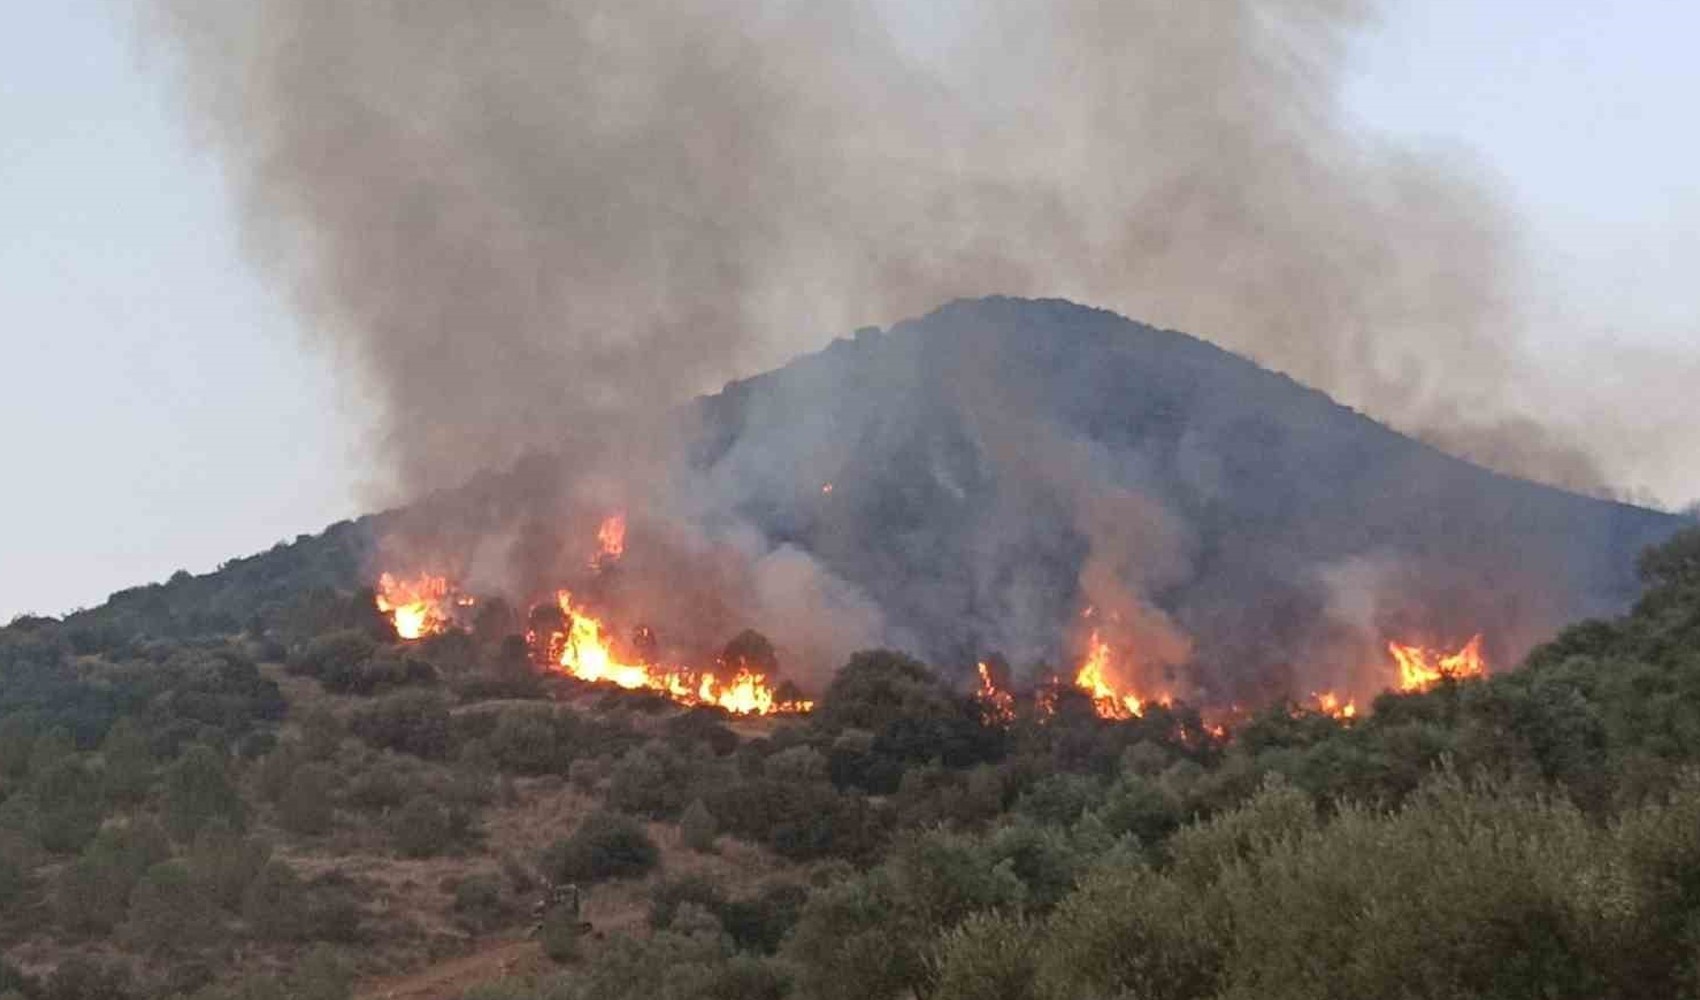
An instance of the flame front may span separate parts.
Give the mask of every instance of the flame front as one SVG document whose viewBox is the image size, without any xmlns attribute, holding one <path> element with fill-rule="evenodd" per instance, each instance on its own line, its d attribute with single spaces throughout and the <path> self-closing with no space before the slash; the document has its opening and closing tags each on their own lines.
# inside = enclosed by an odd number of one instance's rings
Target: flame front
<svg viewBox="0 0 1700 1000">
<path fill-rule="evenodd" d="M 1486 676 L 1487 666 L 1481 651 L 1482 635 L 1477 635 L 1458 651 L 1449 654 L 1442 651 L 1390 642 L 1388 648 L 1398 667 L 1398 690 L 1405 692 L 1419 692 L 1429 689 L 1445 678 L 1460 679 Z"/>
<path fill-rule="evenodd" d="M 414 640 L 444 631 L 450 619 L 447 609 L 450 589 L 447 578 L 425 574 L 409 579 L 399 578 L 387 572 L 380 575 L 374 599 L 378 610 L 389 616 L 398 637 L 405 640 Z"/>
<path fill-rule="evenodd" d="M 727 682 L 711 673 L 623 659 L 617 653 L 602 621 L 575 602 L 572 593 L 562 590 L 556 597 L 567 624 L 567 633 L 556 636 L 549 646 L 556 665 L 569 675 L 584 681 L 611 683 L 628 690 L 654 690 L 684 705 L 713 705 L 737 714 L 763 715 L 807 712 L 813 708 L 812 702 L 798 699 L 788 700 L 780 698 L 766 674 L 742 668 Z"/>
</svg>

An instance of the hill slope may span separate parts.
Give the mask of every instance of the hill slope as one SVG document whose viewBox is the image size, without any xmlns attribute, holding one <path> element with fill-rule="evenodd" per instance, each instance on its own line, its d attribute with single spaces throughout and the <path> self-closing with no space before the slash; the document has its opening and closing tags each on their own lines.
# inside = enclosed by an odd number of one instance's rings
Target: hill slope
<svg viewBox="0 0 1700 1000">
<path fill-rule="evenodd" d="M 1395 433 L 1321 394 L 1182 333 L 1160 330 L 1062 301 L 964 300 L 886 332 L 869 331 L 701 403 L 707 428 L 696 458 L 741 515 L 759 523 L 775 540 L 795 542 L 872 597 L 895 633 L 942 665 L 998 650 L 1015 659 L 1053 658 L 1064 626 L 1082 604 L 1103 603 L 1082 573 L 1106 537 L 1136 521 L 1133 539 L 1109 537 L 1111 568 L 1142 592 L 1137 596 L 1171 616 L 1217 684 L 1380 640 L 1389 631 L 1433 642 L 1460 640 L 1485 628 L 1502 660 L 1516 655 L 1561 622 L 1622 608 L 1634 593 L 1633 558 L 1645 545 L 1666 537 L 1681 519 L 1495 475 Z"/>
<path fill-rule="evenodd" d="M 955 672 L 994 652 L 1019 665 L 1077 656 L 1083 608 L 1120 621 L 1122 638 L 1181 695 L 1208 702 L 1351 683 L 1353 665 L 1381 658 L 1388 638 L 1447 645 L 1485 631 L 1491 659 L 1506 664 L 1568 620 L 1620 611 L 1635 595 L 1634 556 L 1674 531 L 1684 519 L 1498 476 L 1398 434 L 1290 380 L 1194 338 L 1070 303 L 997 298 L 958 302 L 884 332 L 870 329 L 767 374 L 732 384 L 684 412 L 693 437 L 693 517 L 755 525 L 770 551 L 789 545 L 805 552 L 879 612 L 883 640 Z M 375 546 L 397 514 L 364 519 L 198 576 L 128 591 L 66 623 L 98 647 L 100 631 L 184 635 L 227 631 L 370 580 Z M 423 506 L 454 511 L 452 533 L 476 534 L 517 511 L 529 469 L 486 477 Z"/>
</svg>

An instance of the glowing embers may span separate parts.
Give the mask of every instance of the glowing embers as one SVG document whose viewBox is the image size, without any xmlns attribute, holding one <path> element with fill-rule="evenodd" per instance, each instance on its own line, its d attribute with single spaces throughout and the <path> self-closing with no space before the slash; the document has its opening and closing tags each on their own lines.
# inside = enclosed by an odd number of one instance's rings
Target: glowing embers
<svg viewBox="0 0 1700 1000">
<path fill-rule="evenodd" d="M 450 587 L 447 578 L 425 574 L 410 578 L 401 578 L 386 572 L 381 574 L 376 588 L 375 599 L 378 610 L 389 617 L 398 637 L 405 640 L 413 640 L 442 632 L 450 623 Z"/>
<path fill-rule="evenodd" d="M 1463 679 L 1487 676 L 1487 665 L 1482 653 L 1482 635 L 1477 635 L 1462 648 L 1452 653 L 1416 646 L 1389 642 L 1388 648 L 1396 664 L 1398 673 L 1396 689 L 1402 692 L 1418 692 L 1427 690 L 1444 679 Z"/>
<path fill-rule="evenodd" d="M 798 697 L 781 695 L 769 675 L 741 664 L 734 669 L 723 663 L 730 676 L 652 662 L 654 639 L 645 627 L 637 629 L 629 651 L 621 651 L 602 620 L 588 612 L 567 590 L 556 594 L 564 630 L 548 637 L 546 647 L 551 664 L 570 676 L 588 682 L 613 684 L 625 689 L 656 691 L 683 705 L 712 705 L 737 714 L 765 715 L 811 711 L 813 703 Z"/>
</svg>

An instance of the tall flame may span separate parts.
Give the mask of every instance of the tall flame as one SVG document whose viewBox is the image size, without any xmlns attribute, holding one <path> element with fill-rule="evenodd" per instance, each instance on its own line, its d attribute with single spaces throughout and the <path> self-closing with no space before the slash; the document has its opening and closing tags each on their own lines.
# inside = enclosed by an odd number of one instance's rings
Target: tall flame
<svg viewBox="0 0 1700 1000">
<path fill-rule="evenodd" d="M 450 621 L 447 606 L 450 590 L 447 578 L 425 574 L 409 579 L 400 578 L 386 572 L 380 575 L 375 595 L 376 605 L 379 611 L 389 616 L 397 635 L 404 640 L 414 640 L 443 631 Z"/>
<path fill-rule="evenodd" d="M 1404 692 L 1417 692 L 1426 690 L 1445 678 L 1458 679 L 1486 676 L 1487 665 L 1481 651 L 1482 635 L 1477 635 L 1459 650 L 1453 653 L 1390 642 L 1388 648 L 1397 665 L 1399 674 L 1398 689 Z"/>
<path fill-rule="evenodd" d="M 598 568 L 617 562 L 623 555 L 625 549 L 626 521 L 624 514 L 616 513 L 605 518 L 599 526 L 597 534 L 598 550 L 591 560 L 591 566 Z"/>
<path fill-rule="evenodd" d="M 982 661 L 977 664 L 979 683 L 975 696 L 987 720 L 998 725 L 1008 725 L 1015 720 L 1016 715 L 1014 694 L 997 686 L 988 663 Z"/>
<path fill-rule="evenodd" d="M 713 705 L 734 713 L 762 715 L 811 711 L 812 701 L 780 698 L 767 675 L 741 667 L 730 680 L 724 681 L 713 673 L 622 659 L 616 652 L 603 622 L 575 601 L 571 593 L 564 590 L 557 593 L 557 601 L 567 623 L 567 633 L 555 637 L 549 647 L 562 671 L 583 681 L 611 683 L 627 690 L 655 690 L 684 705 Z"/>
<path fill-rule="evenodd" d="M 1095 629 L 1090 636 L 1088 653 L 1074 679 L 1075 686 L 1089 695 L 1099 716 L 1106 719 L 1125 720 L 1143 715 L 1147 702 L 1136 693 L 1118 689 L 1112 682 L 1110 674 L 1112 651 L 1110 644 L 1102 639 L 1101 634 Z M 1083 617 L 1090 616 L 1093 610 L 1089 608 Z"/>
</svg>

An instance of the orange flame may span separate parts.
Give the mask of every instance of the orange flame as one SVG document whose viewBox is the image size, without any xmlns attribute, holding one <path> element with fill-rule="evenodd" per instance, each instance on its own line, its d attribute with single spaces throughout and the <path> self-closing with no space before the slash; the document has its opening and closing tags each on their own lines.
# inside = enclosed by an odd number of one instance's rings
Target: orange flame
<svg viewBox="0 0 1700 1000">
<path fill-rule="evenodd" d="M 627 690 L 655 690 L 684 705 L 713 705 L 737 714 L 765 715 L 811 711 L 812 701 L 781 699 L 767 676 L 744 667 L 727 682 L 711 673 L 642 662 L 626 662 L 615 651 L 603 622 L 575 603 L 571 593 L 564 590 L 557 593 L 557 600 L 567 622 L 567 634 L 555 636 L 549 646 L 558 666 L 569 675 L 584 681 L 611 683 Z"/>
<path fill-rule="evenodd" d="M 1358 710 L 1354 699 L 1344 698 L 1333 690 L 1319 693 L 1313 693 L 1312 697 L 1319 712 L 1341 720 L 1355 719 Z"/>
<path fill-rule="evenodd" d="M 1088 653 L 1074 679 L 1075 686 L 1089 695 L 1099 716 L 1105 719 L 1124 720 L 1143 716 L 1148 700 L 1131 691 L 1119 690 L 1111 680 L 1112 650 L 1108 642 L 1104 641 L 1098 631 L 1094 630 L 1091 634 Z M 1083 617 L 1091 616 L 1093 609 L 1088 608 Z"/>
<path fill-rule="evenodd" d="M 1487 665 L 1481 651 L 1482 635 L 1477 635 L 1458 651 L 1448 654 L 1443 651 L 1390 642 L 1388 648 L 1396 663 L 1399 672 L 1398 689 L 1403 692 L 1419 692 L 1429 689 L 1445 678 L 1460 679 L 1486 676 Z"/>
<path fill-rule="evenodd" d="M 977 664 L 980 681 L 975 697 L 987 719 L 996 725 L 1007 725 L 1014 722 L 1016 716 L 1015 697 L 1011 692 L 997 687 L 989 665 L 982 661 Z"/>
<path fill-rule="evenodd" d="M 424 574 L 412 579 L 403 579 L 386 572 L 380 575 L 374 600 L 379 611 L 389 616 L 397 635 L 403 640 L 414 640 L 441 632 L 447 627 L 449 620 L 445 605 L 449 598 L 449 586 L 446 578 Z"/>
<path fill-rule="evenodd" d="M 598 550 L 591 560 L 591 565 L 597 569 L 618 561 L 623 555 L 625 548 L 626 520 L 623 513 L 616 513 L 604 519 L 599 526 L 597 534 Z"/>
</svg>

